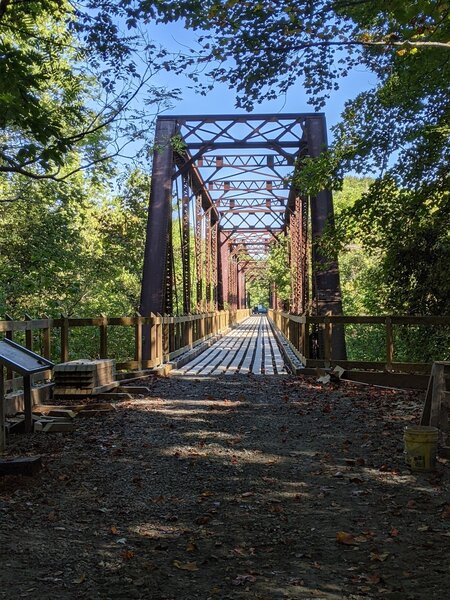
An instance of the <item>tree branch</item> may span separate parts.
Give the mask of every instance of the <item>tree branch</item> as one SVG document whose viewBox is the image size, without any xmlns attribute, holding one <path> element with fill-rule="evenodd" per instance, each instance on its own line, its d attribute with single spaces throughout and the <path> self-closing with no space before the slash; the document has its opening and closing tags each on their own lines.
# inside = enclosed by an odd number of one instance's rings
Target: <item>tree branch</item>
<svg viewBox="0 0 450 600">
<path fill-rule="evenodd" d="M 450 42 L 416 41 L 405 40 L 405 41 L 359 41 L 354 40 L 342 41 L 334 41 L 330 40 L 328 41 L 306 42 L 298 45 L 288 46 L 267 47 L 263 50 L 279 53 L 282 53 L 288 50 L 294 51 L 303 50 L 308 48 L 334 46 L 340 47 L 351 46 L 361 46 L 365 47 L 378 46 L 383 46 L 387 48 L 392 47 L 414 48 L 431 47 L 444 48 L 450 50 Z"/>
</svg>

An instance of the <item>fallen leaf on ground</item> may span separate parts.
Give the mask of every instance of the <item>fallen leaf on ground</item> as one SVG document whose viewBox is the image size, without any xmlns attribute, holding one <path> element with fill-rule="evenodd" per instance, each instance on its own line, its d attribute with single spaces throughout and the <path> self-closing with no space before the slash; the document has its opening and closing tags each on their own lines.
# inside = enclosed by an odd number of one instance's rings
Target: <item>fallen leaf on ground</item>
<svg viewBox="0 0 450 600">
<path fill-rule="evenodd" d="M 189 541 L 187 544 L 186 549 L 187 552 L 192 552 L 198 549 L 197 545 L 193 541 Z"/>
<path fill-rule="evenodd" d="M 397 537 L 399 534 L 399 530 L 397 528 L 393 527 L 390 531 L 390 536 L 393 537 Z"/>
<path fill-rule="evenodd" d="M 243 575 L 238 575 L 232 582 L 232 584 L 237 586 L 246 584 L 247 583 L 253 583 L 256 581 L 256 577 L 250 574 L 241 574 Z"/>
<path fill-rule="evenodd" d="M 177 569 L 189 571 L 198 571 L 199 569 L 196 562 L 195 561 L 191 562 L 183 563 L 177 560 L 173 560 L 173 564 Z"/>
<path fill-rule="evenodd" d="M 381 552 L 383 553 L 375 552 L 375 551 L 370 553 L 370 557 L 372 561 L 378 561 L 383 562 L 389 557 L 389 553 L 387 552 Z"/>
<path fill-rule="evenodd" d="M 358 543 L 355 539 L 354 535 L 351 534 L 343 531 L 340 531 L 336 533 L 336 541 L 341 544 L 348 545 L 357 545 Z"/>
<path fill-rule="evenodd" d="M 450 506 L 446 506 L 441 514 L 441 518 L 444 519 L 449 519 L 450 517 Z"/>
</svg>

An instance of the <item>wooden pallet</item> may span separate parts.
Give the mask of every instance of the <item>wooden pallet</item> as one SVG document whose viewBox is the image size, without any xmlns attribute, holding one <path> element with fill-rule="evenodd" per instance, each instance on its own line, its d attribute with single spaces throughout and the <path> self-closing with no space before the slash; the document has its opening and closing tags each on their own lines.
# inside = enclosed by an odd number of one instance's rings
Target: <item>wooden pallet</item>
<svg viewBox="0 0 450 600">
<path fill-rule="evenodd" d="M 109 359 L 100 359 L 98 360 L 78 360 L 60 364 L 55 366 L 54 371 L 54 379 L 55 385 L 54 396 L 90 396 L 104 393 L 116 388 L 120 384 L 116 380 L 115 365 L 114 361 Z"/>
<path fill-rule="evenodd" d="M 433 365 L 427 389 L 424 406 L 421 419 L 421 425 L 437 427 L 441 433 L 440 448 L 443 455 L 450 456 L 450 428 L 449 424 L 450 404 L 450 362 L 435 362 Z"/>
</svg>

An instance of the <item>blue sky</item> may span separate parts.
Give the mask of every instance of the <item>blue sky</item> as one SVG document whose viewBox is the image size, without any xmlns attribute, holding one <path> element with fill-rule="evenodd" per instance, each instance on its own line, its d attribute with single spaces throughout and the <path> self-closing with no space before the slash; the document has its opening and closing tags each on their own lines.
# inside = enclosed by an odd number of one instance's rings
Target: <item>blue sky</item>
<svg viewBox="0 0 450 600">
<path fill-rule="evenodd" d="M 178 87 L 183 89 L 182 99 L 166 114 L 232 114 L 244 111 L 235 108 L 235 92 L 223 84 L 215 84 L 214 90 L 206 96 L 201 96 L 188 87 L 193 83 L 183 75 L 177 76 L 164 72 L 153 78 L 152 83 L 169 87 Z M 362 66 L 353 70 L 348 77 L 342 79 L 340 89 L 332 93 L 323 112 L 325 113 L 330 137 L 330 128 L 339 121 L 339 117 L 346 101 L 354 97 L 360 92 L 374 87 L 376 83 L 376 78 L 372 72 Z M 196 33 L 185 30 L 181 23 L 152 26 L 148 29 L 149 37 L 174 52 L 186 52 L 188 47 L 195 47 Z M 254 113 L 312 112 L 312 108 L 307 102 L 307 98 L 300 83 L 291 88 L 286 96 L 281 97 L 275 101 L 266 101 L 255 107 Z"/>
</svg>

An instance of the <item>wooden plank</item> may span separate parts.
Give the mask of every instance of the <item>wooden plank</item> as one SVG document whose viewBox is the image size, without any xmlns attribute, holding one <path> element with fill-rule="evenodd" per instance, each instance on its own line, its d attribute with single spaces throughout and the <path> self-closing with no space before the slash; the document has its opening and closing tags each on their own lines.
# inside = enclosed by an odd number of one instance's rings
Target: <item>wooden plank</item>
<svg viewBox="0 0 450 600">
<path fill-rule="evenodd" d="M 257 374 L 262 374 L 262 363 L 263 345 L 264 339 L 263 318 L 260 316 L 258 328 L 256 336 L 256 345 L 253 360 L 253 364 L 251 370 L 252 373 Z"/>
<path fill-rule="evenodd" d="M 208 365 L 215 356 L 220 353 L 220 340 L 214 343 L 206 352 L 202 353 L 197 357 L 190 363 L 186 364 L 181 370 L 183 373 L 183 370 L 186 374 L 195 375 L 200 373 L 206 365 Z"/>
<path fill-rule="evenodd" d="M 225 372 L 227 368 L 228 364 L 232 363 L 232 359 L 241 346 L 244 339 L 238 334 L 240 333 L 236 330 L 232 330 L 230 334 L 229 334 L 223 338 L 224 342 L 224 348 L 227 352 L 220 364 L 216 365 L 216 369 L 211 373 L 214 375 L 218 375 Z"/>
<path fill-rule="evenodd" d="M 203 362 L 205 358 L 211 358 L 212 354 L 214 354 L 218 347 L 220 340 L 213 344 L 204 352 L 199 355 L 179 369 L 178 370 L 181 374 L 185 374 L 189 372 L 191 374 L 190 372 Z"/>
<path fill-rule="evenodd" d="M 286 367 L 285 362 L 281 353 L 274 335 L 272 330 L 269 324 L 270 332 L 270 338 L 269 338 L 271 346 L 275 364 L 276 374 L 286 374 Z"/>
<path fill-rule="evenodd" d="M 436 362 L 433 367 L 433 376 L 432 395 L 430 411 L 430 419 L 429 426 L 440 428 L 441 406 L 441 402 L 443 394 L 445 391 L 444 366 Z"/>
<path fill-rule="evenodd" d="M 254 318 L 252 317 L 245 322 L 242 326 L 237 328 L 237 331 L 243 331 L 243 342 L 241 346 L 238 351 L 233 358 L 232 362 L 230 362 L 225 373 L 227 375 L 231 375 L 238 372 L 242 372 L 243 361 L 247 355 L 253 331 L 255 326 L 254 322 Z"/>
<path fill-rule="evenodd" d="M 274 367 L 273 354 L 271 340 L 271 332 L 270 327 L 268 323 L 268 319 L 264 317 L 263 328 L 263 336 L 264 358 L 264 374 L 274 374 Z"/>
<path fill-rule="evenodd" d="M 239 335 L 237 330 L 233 330 L 228 334 L 216 342 L 206 351 L 188 363 L 182 368 L 178 370 L 181 374 L 198 375 L 196 374 L 206 375 L 212 373 L 216 368 L 219 363 L 223 363 L 228 353 L 227 349 L 230 344 L 230 340 L 234 340 L 234 336 Z"/>
<path fill-rule="evenodd" d="M 238 364 L 242 360 L 243 354 L 247 345 L 247 338 L 250 330 L 243 327 L 237 327 L 233 330 L 233 334 L 236 340 L 234 346 L 228 354 L 222 365 L 220 366 L 220 370 L 224 373 L 229 374 L 228 369 L 234 369 L 233 365 Z"/>
<path fill-rule="evenodd" d="M 425 401 L 422 413 L 420 424 L 423 426 L 429 426 L 430 422 L 431 410 L 432 396 L 433 392 L 434 374 L 434 366 L 433 364 L 432 372 L 429 379 L 426 393 L 425 397 Z"/>
<path fill-rule="evenodd" d="M 256 321 L 257 317 L 253 317 L 253 328 L 249 337 L 247 346 L 244 358 L 242 364 L 238 369 L 240 373 L 245 374 L 250 373 L 250 366 L 253 359 L 254 354 L 256 347 L 256 342 L 258 334 L 259 326 L 259 321 L 260 320 Z"/>
</svg>

